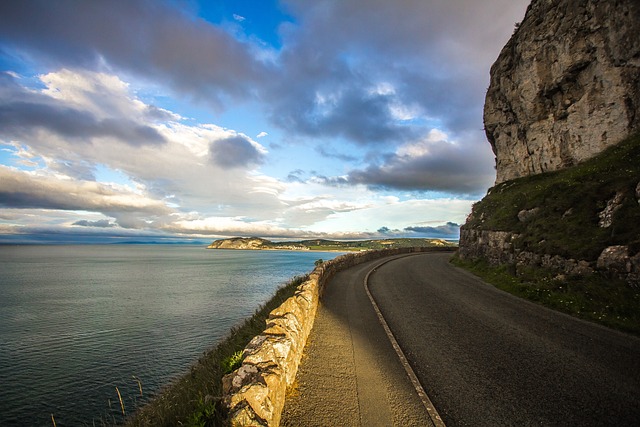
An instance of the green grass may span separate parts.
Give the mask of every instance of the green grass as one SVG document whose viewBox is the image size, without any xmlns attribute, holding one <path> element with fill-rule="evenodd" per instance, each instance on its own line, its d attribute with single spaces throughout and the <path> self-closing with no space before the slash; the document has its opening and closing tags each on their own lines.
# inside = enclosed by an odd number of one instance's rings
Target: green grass
<svg viewBox="0 0 640 427">
<path fill-rule="evenodd" d="M 241 362 L 242 351 L 252 338 L 262 333 L 269 313 L 293 295 L 298 286 L 307 280 L 308 276 L 298 276 L 279 289 L 271 299 L 257 310 L 253 316 L 245 320 L 241 326 L 232 329 L 227 337 L 214 348 L 205 353 L 191 368 L 189 372 L 174 381 L 128 419 L 125 425 L 130 427 L 147 426 L 176 426 L 180 425 L 196 427 L 221 426 L 225 424 L 225 415 L 220 405 L 222 390 L 222 377 L 237 368 Z"/>
<path fill-rule="evenodd" d="M 564 257 L 594 261 L 605 247 L 613 245 L 629 245 L 632 255 L 640 250 L 640 210 L 634 191 L 640 180 L 640 135 L 635 135 L 595 157 L 576 166 L 556 172 L 540 174 L 505 182 L 494 187 L 484 199 L 474 205 L 472 214 L 464 228 L 514 232 L 522 235 L 514 242 L 515 248 L 540 254 L 560 255 Z M 612 227 L 600 229 L 598 213 L 604 209 L 607 202 L 619 191 L 623 192 L 625 197 L 622 208 L 615 214 Z M 526 222 L 518 221 L 518 213 L 523 210 L 530 210 L 538 207 L 539 212 Z"/>
<path fill-rule="evenodd" d="M 561 280 L 554 273 L 541 269 L 519 269 L 517 278 L 514 274 L 512 266 L 492 266 L 483 260 L 468 261 L 453 257 L 452 263 L 471 272 L 500 289 L 517 296 L 565 313 L 612 328 L 635 334 L 640 336 L 640 290 L 629 287 L 624 281 L 607 279 L 597 274 L 589 277 L 566 277 Z"/>
<path fill-rule="evenodd" d="M 299 242 L 307 247 L 311 250 L 320 251 L 336 251 L 336 250 L 348 252 L 355 251 L 390 249 L 416 247 L 435 247 L 440 246 L 438 239 L 404 238 L 398 238 L 396 239 L 366 240 L 360 241 L 348 241 L 342 242 L 323 240 L 312 240 Z M 457 243 L 447 242 L 447 246 L 455 247 Z"/>
</svg>

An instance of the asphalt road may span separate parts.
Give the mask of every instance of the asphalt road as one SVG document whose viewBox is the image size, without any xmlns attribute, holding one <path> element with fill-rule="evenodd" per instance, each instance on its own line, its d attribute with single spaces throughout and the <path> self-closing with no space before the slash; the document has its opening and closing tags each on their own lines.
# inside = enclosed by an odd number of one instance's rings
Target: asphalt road
<svg viewBox="0 0 640 427">
<path fill-rule="evenodd" d="M 640 339 L 564 315 L 514 297 L 482 282 L 468 273 L 451 266 L 448 262 L 450 255 L 434 253 L 404 257 L 386 263 L 369 276 L 369 287 L 383 314 L 433 403 L 448 426 L 640 426 Z"/>
</svg>

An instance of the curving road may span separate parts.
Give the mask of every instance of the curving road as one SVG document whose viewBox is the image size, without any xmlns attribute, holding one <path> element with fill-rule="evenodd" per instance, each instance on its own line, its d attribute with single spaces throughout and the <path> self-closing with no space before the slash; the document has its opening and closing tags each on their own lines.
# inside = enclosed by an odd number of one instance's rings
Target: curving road
<svg viewBox="0 0 640 427">
<path fill-rule="evenodd" d="M 573 318 L 519 299 L 483 283 L 473 276 L 450 265 L 446 254 L 425 254 L 398 259 L 381 266 L 370 278 L 370 289 L 382 312 L 435 406 L 448 426 L 550 426 L 555 425 L 578 426 L 627 426 L 640 425 L 640 339 Z"/>
<path fill-rule="evenodd" d="M 432 423 L 377 318 L 363 284 L 369 272 L 368 287 L 421 383 L 447 426 L 631 426 L 640 424 L 640 339 L 572 318 L 511 296 L 450 265 L 448 253 L 427 253 L 377 261 L 357 266 L 340 273 L 328 284 L 298 373 L 296 386 L 287 398 L 281 426 L 426 426 Z"/>
</svg>

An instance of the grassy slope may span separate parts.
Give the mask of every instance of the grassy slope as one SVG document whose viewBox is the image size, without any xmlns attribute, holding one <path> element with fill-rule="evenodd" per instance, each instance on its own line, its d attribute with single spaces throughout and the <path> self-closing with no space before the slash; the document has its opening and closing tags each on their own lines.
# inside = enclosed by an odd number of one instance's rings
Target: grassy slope
<svg viewBox="0 0 640 427">
<path fill-rule="evenodd" d="M 472 272 L 487 282 L 502 290 L 559 311 L 612 328 L 635 334 L 640 336 L 640 290 L 629 287 L 624 281 L 607 279 L 598 275 L 587 277 L 567 277 L 560 279 L 555 275 L 542 269 L 524 269 L 515 277 L 507 266 L 497 267 L 488 265 L 484 260 L 464 261 L 454 257 L 453 263 Z"/>
<path fill-rule="evenodd" d="M 635 196 L 635 190 L 640 180 L 640 135 L 636 135 L 607 150 L 595 158 L 574 167 L 556 172 L 537 175 L 506 182 L 497 186 L 481 201 L 474 205 L 473 212 L 465 227 L 489 230 L 515 232 L 521 235 L 515 243 L 517 248 L 541 254 L 559 255 L 570 258 L 594 261 L 605 247 L 620 244 L 629 245 L 631 254 L 640 251 L 640 207 Z M 625 331 L 640 335 L 640 290 L 628 286 L 625 282 L 596 275 L 589 277 L 559 277 L 550 271 L 530 268 L 519 269 L 517 278 L 509 266 L 493 267 L 481 260 L 471 262 L 454 259 L 454 263 L 468 269 L 490 283 L 510 293 L 587 320 Z M 622 208 L 615 214 L 611 228 L 599 228 L 599 214 L 618 190 L 624 192 L 625 198 Z M 528 222 L 518 221 L 518 212 L 535 208 L 541 209 Z"/>
<path fill-rule="evenodd" d="M 565 170 L 522 178 L 502 183 L 493 188 L 485 198 L 474 205 L 473 213 L 465 227 L 498 231 L 509 231 L 522 234 L 515 244 L 517 248 L 541 254 L 559 255 L 570 258 L 594 261 L 605 247 L 620 244 L 629 245 L 632 255 L 640 250 L 640 208 L 635 197 L 635 189 L 640 181 L 640 135 L 636 135 L 605 151 L 595 158 Z M 623 191 L 625 195 L 624 206 L 615 214 L 613 225 L 608 228 L 600 228 L 598 215 L 617 191 Z M 518 221 L 518 212 L 535 208 L 541 209 L 526 223 Z"/>
</svg>

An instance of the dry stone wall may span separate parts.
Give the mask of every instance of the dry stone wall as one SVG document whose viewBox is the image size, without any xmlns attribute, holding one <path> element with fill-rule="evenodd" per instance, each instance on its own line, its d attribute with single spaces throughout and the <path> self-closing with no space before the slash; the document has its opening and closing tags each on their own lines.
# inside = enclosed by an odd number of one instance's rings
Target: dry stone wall
<svg viewBox="0 0 640 427">
<path fill-rule="evenodd" d="M 270 313 L 263 333 L 252 340 L 243 351 L 243 364 L 237 370 L 223 378 L 223 401 L 229 413 L 229 424 L 234 427 L 245 426 L 267 426 L 274 427 L 279 425 L 287 388 L 294 381 L 307 339 L 313 326 L 318 305 L 324 287 L 337 272 L 367 261 L 388 256 L 417 252 L 452 250 L 448 248 L 404 248 L 399 249 L 372 251 L 343 255 L 322 264 L 311 273 L 308 280 L 298 287 L 294 295 Z"/>
<path fill-rule="evenodd" d="M 640 287 L 640 253 L 630 257 L 629 247 L 624 245 L 606 247 L 595 262 L 591 262 L 584 260 L 568 259 L 558 255 L 543 255 L 518 249 L 515 242 L 519 236 L 512 232 L 471 229 L 462 227 L 461 231 L 460 244 L 458 255 L 463 259 L 470 260 L 483 259 L 493 265 L 512 265 L 516 272 L 522 267 L 541 267 L 561 275 L 587 276 L 599 272 L 613 278 L 625 279 L 628 284 L 634 287 Z"/>
</svg>

